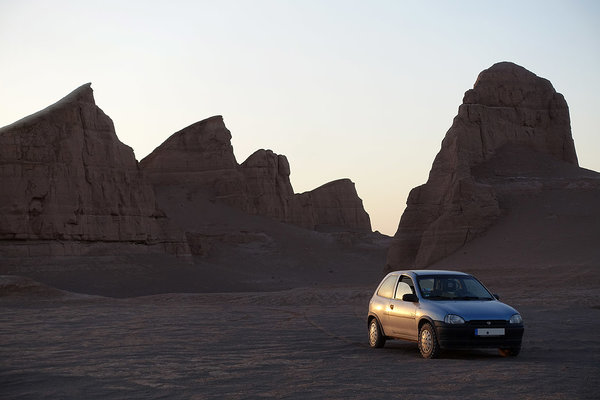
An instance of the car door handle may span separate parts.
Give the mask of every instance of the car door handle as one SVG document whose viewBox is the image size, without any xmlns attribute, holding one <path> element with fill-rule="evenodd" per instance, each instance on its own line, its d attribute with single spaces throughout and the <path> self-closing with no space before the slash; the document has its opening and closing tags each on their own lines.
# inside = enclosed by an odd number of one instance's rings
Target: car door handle
<svg viewBox="0 0 600 400">
<path fill-rule="evenodd" d="M 394 307 L 394 305 L 392 304 L 390 304 L 390 309 L 393 309 Z"/>
</svg>

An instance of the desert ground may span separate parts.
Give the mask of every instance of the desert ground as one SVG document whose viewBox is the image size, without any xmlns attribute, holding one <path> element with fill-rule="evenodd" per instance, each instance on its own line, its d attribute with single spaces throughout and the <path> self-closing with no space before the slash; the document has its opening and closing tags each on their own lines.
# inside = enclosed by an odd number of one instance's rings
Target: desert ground
<svg viewBox="0 0 600 400">
<path fill-rule="evenodd" d="M 521 354 L 515 358 L 503 358 L 494 350 L 444 352 L 439 360 L 422 360 L 415 343 L 389 340 L 383 349 L 368 348 L 366 318 L 369 298 L 381 278 L 388 242 L 380 236 L 368 237 L 319 233 L 253 219 L 245 221 L 244 235 L 233 241 L 214 241 L 208 255 L 187 263 L 156 255 L 134 256 L 102 255 L 80 258 L 0 258 L 0 399 L 248 399 L 261 398 L 318 399 L 376 398 L 429 399 L 598 399 L 600 368 L 600 223 L 597 192 L 584 191 L 566 198 L 558 190 L 519 199 L 493 228 L 431 268 L 455 269 L 473 273 L 504 301 L 521 311 L 526 327 Z M 236 237 L 233 226 L 227 237 Z"/>
<path fill-rule="evenodd" d="M 600 388 L 597 378 L 600 374 L 600 269 L 587 266 L 547 266 L 516 272 L 508 268 L 482 267 L 472 271 L 506 302 L 518 308 L 524 317 L 526 328 L 522 352 L 517 358 L 504 358 L 493 350 L 445 352 L 439 360 L 421 360 L 416 344 L 389 340 L 383 349 L 370 349 L 367 344 L 366 316 L 368 300 L 377 282 L 356 286 L 318 286 L 268 292 L 164 294 L 126 298 L 115 298 L 77 294 L 47 287 L 28 280 L 4 276 L 0 306 L 0 397 L 4 399 L 59 399 L 64 398 L 113 399 L 298 398 L 341 399 L 352 398 L 453 399 L 597 399 Z"/>
</svg>

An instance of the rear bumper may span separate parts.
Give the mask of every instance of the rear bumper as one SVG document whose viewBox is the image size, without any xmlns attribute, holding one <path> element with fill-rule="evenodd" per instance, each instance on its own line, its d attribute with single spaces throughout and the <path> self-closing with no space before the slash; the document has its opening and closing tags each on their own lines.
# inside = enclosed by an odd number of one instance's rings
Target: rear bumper
<svg viewBox="0 0 600 400">
<path fill-rule="evenodd" d="M 485 326 L 472 326 L 468 324 L 462 325 L 450 325 L 436 320 L 435 325 L 438 341 L 441 348 L 452 349 L 485 348 L 520 348 L 524 331 L 524 325 L 507 325 L 501 327 L 505 329 L 505 334 L 501 336 L 477 336 L 475 332 L 479 328 L 485 328 Z"/>
</svg>

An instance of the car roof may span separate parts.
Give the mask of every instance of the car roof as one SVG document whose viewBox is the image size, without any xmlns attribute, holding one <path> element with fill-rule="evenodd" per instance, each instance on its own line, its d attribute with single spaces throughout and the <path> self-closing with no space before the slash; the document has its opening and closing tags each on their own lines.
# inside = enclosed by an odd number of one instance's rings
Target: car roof
<svg viewBox="0 0 600 400">
<path fill-rule="evenodd" d="M 458 271 L 446 270 L 406 270 L 402 271 L 394 271 L 389 274 L 407 274 L 416 276 L 433 275 L 470 275 L 463 272 Z"/>
</svg>

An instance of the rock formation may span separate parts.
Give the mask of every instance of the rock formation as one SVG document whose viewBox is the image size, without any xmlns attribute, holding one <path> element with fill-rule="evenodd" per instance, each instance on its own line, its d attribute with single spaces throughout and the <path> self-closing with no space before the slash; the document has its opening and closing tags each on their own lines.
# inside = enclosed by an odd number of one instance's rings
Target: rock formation
<svg viewBox="0 0 600 400">
<path fill-rule="evenodd" d="M 185 251 L 181 234 L 170 230 L 163 215 L 156 209 L 153 188 L 142 176 L 131 148 L 120 142 L 115 133 L 112 120 L 95 104 L 90 84 L 85 84 L 55 104 L 39 112 L 0 129 L 0 240 L 49 241 L 57 243 L 84 242 L 118 242 L 160 244 L 172 252 Z M 54 248 L 47 252 L 69 253 L 70 250 L 58 250 Z"/>
<path fill-rule="evenodd" d="M 289 178 L 290 172 L 290 167 L 287 158 L 283 155 L 278 155 L 269 150 L 260 149 L 247 158 L 241 165 L 240 170 L 245 178 L 247 199 L 248 203 L 243 209 L 253 214 L 266 216 L 281 221 L 289 222 L 288 217 L 290 212 L 290 208 L 294 195 L 293 189 Z"/>
<path fill-rule="evenodd" d="M 230 142 L 231 134 L 225 126 L 221 116 L 215 116 L 194 124 L 174 134 L 139 164 L 156 189 L 172 186 L 185 187 L 189 193 L 202 191 L 214 200 L 237 208 L 249 214 L 269 217 L 281 222 L 290 223 L 314 230 L 327 230 L 371 232 L 370 220 L 352 182 L 347 179 L 332 182 L 310 192 L 295 195 L 289 178 L 290 168 L 287 158 L 270 150 L 258 150 L 239 166 L 236 162 Z"/>
<path fill-rule="evenodd" d="M 209 191 L 211 195 L 230 205 L 243 208 L 247 205 L 244 190 L 244 178 L 238 169 L 238 165 L 230 142 L 231 134 L 224 124 L 221 116 L 216 116 L 191 125 L 175 133 L 149 155 L 140 162 L 140 166 L 154 186 L 186 185 L 192 189 L 199 188 Z"/>
<path fill-rule="evenodd" d="M 550 82 L 513 63 L 501 62 L 480 73 L 473 88 L 465 93 L 464 99 L 435 159 L 427 183 L 411 190 L 407 202 L 407 206 L 388 254 L 386 270 L 408 267 L 423 267 L 452 253 L 479 234 L 485 231 L 503 212 L 501 190 L 506 181 L 498 183 L 473 173 L 500 155 L 520 154 L 519 160 L 524 161 L 544 155 L 557 162 L 571 164 L 576 167 L 578 162 L 571 133 L 568 107 L 562 95 L 556 92 Z M 509 173 L 505 168 L 505 173 L 514 177 L 523 172 L 513 168 Z"/>
<path fill-rule="evenodd" d="M 296 195 L 294 199 L 294 210 L 288 222 L 310 229 L 321 231 L 338 231 L 344 228 L 351 231 L 363 232 L 370 231 L 370 219 L 363 207 L 361 199 L 358 197 L 354 183 L 348 179 L 340 179 L 321 186 L 311 191 Z"/>
</svg>

